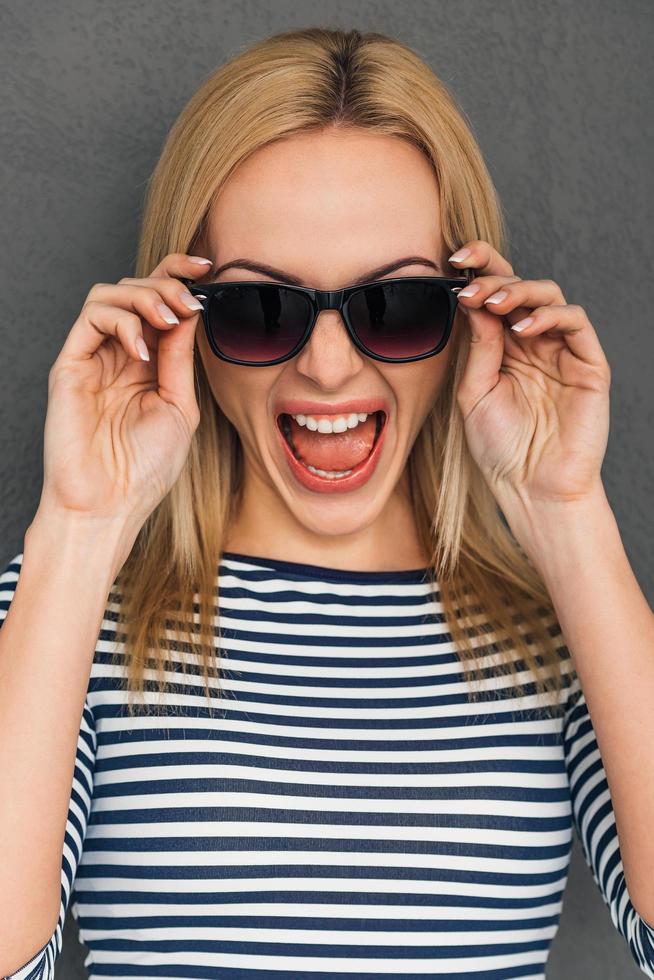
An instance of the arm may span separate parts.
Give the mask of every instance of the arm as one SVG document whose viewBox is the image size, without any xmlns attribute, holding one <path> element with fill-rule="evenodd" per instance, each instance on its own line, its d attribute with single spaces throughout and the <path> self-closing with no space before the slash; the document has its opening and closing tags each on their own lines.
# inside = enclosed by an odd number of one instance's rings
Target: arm
<svg viewBox="0 0 654 980">
<path fill-rule="evenodd" d="M 644 597 L 625 553 L 616 521 L 602 486 L 590 499 L 562 504 L 528 504 L 506 516 L 520 541 L 545 580 L 581 686 L 570 699 L 563 730 L 575 821 L 586 857 L 616 925 L 627 940 L 640 968 L 654 978 L 654 843 L 651 832 L 654 803 L 654 616 Z"/>
<path fill-rule="evenodd" d="M 592 782 L 586 780 L 584 762 L 571 751 L 570 763 L 575 789 L 587 803 L 577 801 L 583 834 L 607 901 L 623 903 L 613 911 L 625 929 L 637 929 L 643 941 L 640 966 L 654 976 L 652 938 L 654 914 L 654 840 L 650 831 L 654 809 L 654 618 L 630 566 L 600 476 L 608 438 L 611 370 L 595 330 L 583 306 L 568 304 L 558 284 L 550 279 L 522 280 L 513 274 L 513 266 L 486 241 L 471 240 L 449 260 L 460 268 L 475 268 L 475 291 L 458 293 L 473 342 L 456 393 L 470 452 L 486 480 L 517 540 L 540 573 L 551 597 L 592 720 L 610 795 L 604 799 L 606 826 L 596 825 L 591 815 Z M 610 874 L 604 865 L 617 846 L 601 839 L 615 818 L 622 862 Z M 631 904 L 628 921 L 620 917 L 625 900 Z"/>
<path fill-rule="evenodd" d="M 573 819 L 586 862 L 609 910 L 613 924 L 626 941 L 635 962 L 648 977 L 654 978 L 654 926 L 643 918 L 635 909 L 627 886 L 616 827 L 616 820 L 606 775 L 584 695 L 576 679 L 571 688 L 563 726 L 563 744 L 570 787 Z"/>
<path fill-rule="evenodd" d="M 60 903 L 57 923 L 48 941 L 23 965 L 14 967 L 9 961 L 2 960 L 2 970 L 8 964 L 12 973 L 2 975 L 2 980 L 31 980 L 35 976 L 42 980 L 54 980 L 55 961 L 62 951 L 63 929 L 78 865 L 80 861 L 89 818 L 93 793 L 94 767 L 97 742 L 92 711 L 85 700 L 78 738 L 73 777 L 61 859 L 60 884 Z M 5 592 L 7 571 L 0 579 L 0 589 Z"/>
<path fill-rule="evenodd" d="M 25 537 L 25 552 L 13 560 L 2 574 L 0 648 L 0 848 L 0 976 L 10 976 L 38 953 L 49 969 L 61 943 L 61 927 L 85 833 L 92 791 L 95 735 L 86 697 L 91 666 L 113 576 L 112 551 L 108 541 L 102 543 L 53 518 L 45 526 L 33 521 Z"/>
</svg>

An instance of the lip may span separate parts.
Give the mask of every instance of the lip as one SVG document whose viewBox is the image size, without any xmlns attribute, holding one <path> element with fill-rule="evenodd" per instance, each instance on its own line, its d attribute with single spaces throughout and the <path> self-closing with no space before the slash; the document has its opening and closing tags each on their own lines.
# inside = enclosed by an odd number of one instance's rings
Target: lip
<svg viewBox="0 0 654 980">
<path fill-rule="evenodd" d="M 353 491 L 359 488 L 369 480 L 377 467 L 383 447 L 388 424 L 389 415 L 385 409 L 385 419 L 379 436 L 369 456 L 361 463 L 354 467 L 350 476 L 331 479 L 314 474 L 295 458 L 276 420 L 275 425 L 282 448 L 294 476 L 304 487 L 315 492 L 324 493 L 335 493 Z M 299 413 L 301 409 L 294 409 L 293 415 Z"/>
<path fill-rule="evenodd" d="M 357 412 L 369 414 L 381 410 L 385 413 L 387 420 L 390 415 L 390 407 L 388 401 L 383 397 L 369 397 L 352 399 L 339 403 L 329 403 L 296 399 L 289 399 L 278 402 L 274 407 L 274 416 L 276 420 L 280 414 L 308 414 L 316 416 L 323 415 L 344 415 Z"/>
</svg>

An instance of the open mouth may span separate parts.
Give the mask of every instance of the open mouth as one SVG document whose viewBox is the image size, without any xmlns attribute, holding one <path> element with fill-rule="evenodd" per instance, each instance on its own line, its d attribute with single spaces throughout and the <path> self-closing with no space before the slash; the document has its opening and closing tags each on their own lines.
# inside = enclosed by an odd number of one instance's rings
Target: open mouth
<svg viewBox="0 0 654 980">
<path fill-rule="evenodd" d="M 281 413 L 277 419 L 277 423 L 290 449 L 294 456 L 299 462 L 304 463 L 293 442 L 291 426 L 291 416 L 285 413 Z M 378 410 L 367 414 L 375 416 L 375 431 L 371 448 L 368 457 L 371 454 L 379 438 L 386 420 L 386 413 L 382 410 Z"/>
</svg>

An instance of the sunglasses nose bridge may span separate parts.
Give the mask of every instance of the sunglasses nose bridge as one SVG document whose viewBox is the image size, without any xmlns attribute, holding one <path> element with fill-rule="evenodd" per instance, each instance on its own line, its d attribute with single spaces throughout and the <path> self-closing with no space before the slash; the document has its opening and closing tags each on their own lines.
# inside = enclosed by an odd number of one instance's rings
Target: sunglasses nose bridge
<svg viewBox="0 0 654 980">
<path fill-rule="evenodd" d="M 318 311 L 327 310 L 335 310 L 340 311 L 342 307 L 344 293 L 344 289 L 332 291 L 316 291 L 316 300 Z"/>
</svg>

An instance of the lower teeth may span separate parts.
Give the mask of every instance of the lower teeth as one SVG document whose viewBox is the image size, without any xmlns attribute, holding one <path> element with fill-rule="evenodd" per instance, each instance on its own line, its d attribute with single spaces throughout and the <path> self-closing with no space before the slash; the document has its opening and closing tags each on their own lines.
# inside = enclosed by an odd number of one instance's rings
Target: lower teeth
<svg viewBox="0 0 654 980">
<path fill-rule="evenodd" d="M 346 476 L 354 471 L 351 469 L 344 471 L 325 471 L 314 467 L 308 464 L 303 464 L 312 472 L 322 477 L 325 477 L 329 479 L 334 479 Z"/>
</svg>

